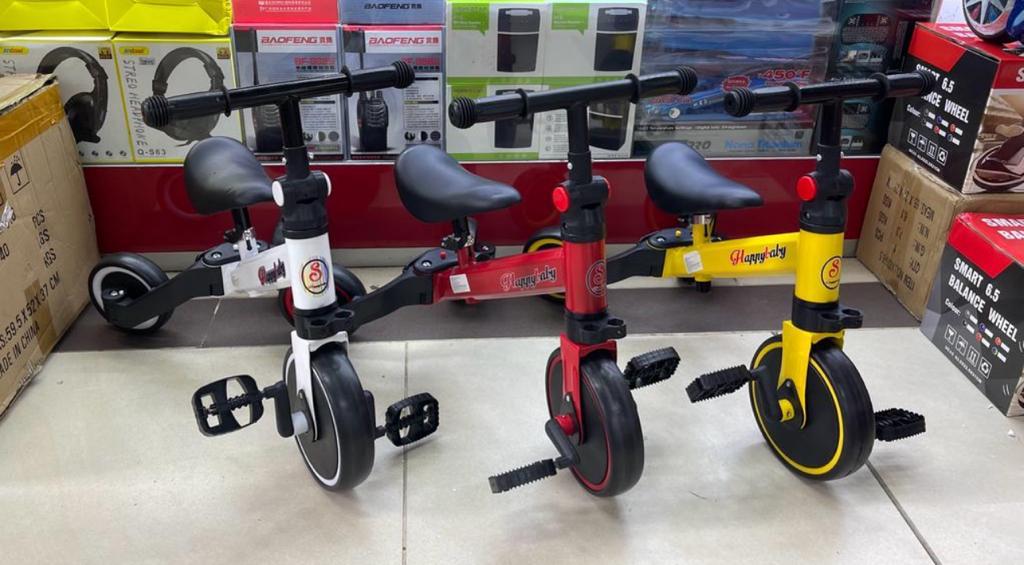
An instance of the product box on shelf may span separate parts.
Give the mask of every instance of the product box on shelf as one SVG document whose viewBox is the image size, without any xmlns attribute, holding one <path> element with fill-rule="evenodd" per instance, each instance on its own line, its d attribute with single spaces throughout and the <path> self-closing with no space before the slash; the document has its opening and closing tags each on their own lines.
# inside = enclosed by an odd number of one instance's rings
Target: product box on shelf
<svg viewBox="0 0 1024 565">
<path fill-rule="evenodd" d="M 110 30 L 122 32 L 134 32 L 227 35 L 231 25 L 231 0 L 106 0 L 106 11 Z"/>
<path fill-rule="evenodd" d="M 445 20 L 445 0 L 419 0 L 410 2 L 389 0 L 337 0 L 340 21 L 345 24 L 379 25 L 384 24 L 422 25 L 427 24 L 443 24 Z M 476 0 L 481 2 L 486 0 Z"/>
<path fill-rule="evenodd" d="M 114 38 L 114 44 L 135 162 L 181 162 L 194 142 L 213 136 L 223 136 L 241 140 L 241 125 L 238 112 L 227 116 L 221 114 L 175 121 L 162 128 L 152 128 L 144 123 L 141 111 L 142 101 L 155 94 L 170 96 L 202 91 L 217 91 L 234 88 L 236 84 L 229 38 L 191 35 L 119 34 Z"/>
<path fill-rule="evenodd" d="M 108 26 L 106 0 L 0 0 L 0 30 L 24 31 L 29 30 L 107 30 Z"/>
<path fill-rule="evenodd" d="M 61 98 L 52 78 L 40 74 L 0 76 L 0 287 L 4 293 L 0 308 L 0 389 L 0 415 L 7 409 L 21 390 L 37 372 L 48 354 L 89 301 L 86 282 L 90 271 L 99 258 L 91 209 L 71 129 L 63 113 Z"/>
<path fill-rule="evenodd" d="M 921 319 L 935 275 L 938 270 L 943 245 L 954 215 L 963 212 L 981 211 L 999 213 L 1024 213 L 1024 197 L 1017 195 L 981 195 L 967 196 L 950 190 L 937 178 L 892 146 L 885 146 L 872 190 L 858 244 L 857 256 L 916 318 Z"/>
<path fill-rule="evenodd" d="M 353 70 L 383 66 L 402 59 L 410 64 L 416 72 L 416 82 L 404 89 L 386 89 L 356 94 L 348 98 L 346 111 L 350 159 L 392 159 L 408 146 L 426 143 L 444 148 L 444 131 L 446 111 L 442 67 L 444 59 L 443 50 L 443 26 L 366 26 L 344 25 L 342 29 L 345 66 Z"/>
<path fill-rule="evenodd" d="M 897 103 L 890 132 L 890 141 L 926 168 L 935 173 L 954 189 L 965 193 L 1002 192 L 1024 192 L 1024 58 L 1014 50 L 978 39 L 965 24 L 919 24 L 913 35 L 904 69 L 928 71 L 937 77 L 937 86 L 927 96 L 902 99 Z"/>
<path fill-rule="evenodd" d="M 0 75 L 18 73 L 52 73 L 57 75 L 60 94 L 78 147 L 79 159 L 84 163 L 108 163 L 131 162 L 132 158 L 128 129 L 122 104 L 121 88 L 113 52 L 112 33 L 107 31 L 77 32 L 38 32 L 0 37 Z"/>
<path fill-rule="evenodd" d="M 956 216 L 941 258 L 941 267 L 931 292 L 921 330 L 1002 413 L 1008 416 L 1024 416 L 1024 321 L 1024 215 L 998 215 L 983 213 L 969 213 Z"/>
<path fill-rule="evenodd" d="M 263 26 L 258 28 L 236 25 L 233 29 L 233 40 L 239 87 L 332 75 L 341 71 L 338 26 Z M 343 158 L 345 151 L 343 98 L 335 95 L 300 100 L 300 114 L 309 150 L 315 158 Z M 258 156 L 279 159 L 282 151 L 280 120 L 276 106 L 270 105 L 241 111 L 246 143 Z"/>
<path fill-rule="evenodd" d="M 336 0 L 232 0 L 232 17 L 236 25 L 255 26 L 267 24 L 280 26 L 302 24 L 329 24 L 336 25 L 338 21 L 338 4 Z"/>
<path fill-rule="evenodd" d="M 930 18 L 934 0 L 841 0 L 837 28 L 832 48 L 829 77 L 836 79 L 850 79 L 867 77 L 872 74 L 901 68 L 914 24 Z M 850 155 L 879 153 L 886 142 L 893 104 L 892 100 L 851 99 L 844 102 L 844 114 L 842 140 L 844 151 Z"/>
<path fill-rule="evenodd" d="M 734 7 L 735 17 L 674 17 L 666 26 L 663 19 L 649 18 L 645 34 L 641 72 L 648 73 L 667 71 L 681 64 L 695 68 L 700 80 L 694 92 L 686 96 L 663 96 L 642 101 L 638 106 L 634 139 L 634 154 L 645 155 L 659 144 L 671 141 L 683 141 L 707 156 L 792 156 L 809 154 L 816 114 L 813 109 L 801 108 L 794 112 L 758 113 L 737 120 L 724 112 L 724 92 L 737 87 L 755 88 L 792 82 L 803 84 L 824 80 L 827 70 L 829 44 L 834 27 L 831 16 L 823 12 L 820 2 L 809 15 L 799 12 L 761 18 L 751 17 L 760 3 L 753 2 Z"/>
</svg>

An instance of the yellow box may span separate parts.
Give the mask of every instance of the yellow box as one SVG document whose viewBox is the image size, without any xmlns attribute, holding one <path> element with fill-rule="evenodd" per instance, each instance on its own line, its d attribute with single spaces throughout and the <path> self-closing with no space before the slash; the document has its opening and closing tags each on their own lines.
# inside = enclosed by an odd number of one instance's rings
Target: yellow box
<svg viewBox="0 0 1024 565">
<path fill-rule="evenodd" d="M 39 30 L 104 30 L 108 28 L 106 0 L 0 0 L 0 30 L 22 31 Z"/>
<path fill-rule="evenodd" d="M 227 35 L 231 21 L 231 0 L 106 0 L 106 10 L 110 30 L 125 32 L 188 33 L 211 35 Z"/>
</svg>

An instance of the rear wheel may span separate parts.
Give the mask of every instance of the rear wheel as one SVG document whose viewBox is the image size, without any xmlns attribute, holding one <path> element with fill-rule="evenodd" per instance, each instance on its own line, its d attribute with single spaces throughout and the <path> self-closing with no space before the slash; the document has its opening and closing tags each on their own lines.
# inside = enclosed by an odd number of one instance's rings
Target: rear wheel
<svg viewBox="0 0 1024 565">
<path fill-rule="evenodd" d="M 355 298 L 366 294 L 365 286 L 354 273 L 338 264 L 333 264 L 332 267 L 337 300 L 339 305 L 345 305 Z M 294 301 L 291 287 L 278 291 L 278 304 L 281 314 L 289 324 L 294 326 Z"/>
<path fill-rule="evenodd" d="M 580 484 L 591 494 L 604 497 L 616 496 L 630 489 L 638 482 L 643 472 L 644 460 L 643 436 L 637 409 L 625 379 L 609 352 L 597 351 L 581 361 L 581 403 L 584 425 L 584 441 L 576 446 L 581 462 L 572 467 L 572 472 Z M 549 415 L 554 416 L 561 412 L 562 401 L 563 373 L 560 349 L 556 349 L 548 359 L 546 380 Z"/>
<path fill-rule="evenodd" d="M 526 253 L 548 249 L 563 247 L 563 244 L 560 227 L 556 226 L 549 226 L 535 232 L 527 241 L 523 247 L 523 252 Z M 564 303 L 565 297 L 565 293 L 553 293 L 551 294 L 541 295 L 541 298 L 560 304 Z"/>
<path fill-rule="evenodd" d="M 167 323 L 173 313 L 173 309 L 134 326 L 120 325 L 109 318 L 104 309 L 103 292 L 109 289 L 118 289 L 123 291 L 128 298 L 137 299 L 169 280 L 166 274 L 153 262 L 143 256 L 131 253 L 115 253 L 102 258 L 89 275 L 89 293 L 92 304 L 104 319 L 122 331 L 135 334 L 146 334 L 154 332 Z"/>
</svg>

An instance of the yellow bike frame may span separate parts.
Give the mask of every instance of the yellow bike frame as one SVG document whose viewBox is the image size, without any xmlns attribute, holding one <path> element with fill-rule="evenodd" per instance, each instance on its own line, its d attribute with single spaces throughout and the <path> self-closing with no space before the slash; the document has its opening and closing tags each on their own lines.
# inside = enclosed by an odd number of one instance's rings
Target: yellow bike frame
<svg viewBox="0 0 1024 565">
<path fill-rule="evenodd" d="M 692 227 L 692 245 L 666 249 L 662 277 L 691 277 L 699 282 L 722 278 L 732 278 L 795 273 L 794 297 L 812 306 L 838 303 L 844 233 L 821 234 L 803 230 L 796 232 L 731 240 L 711 241 L 712 223 L 694 223 Z M 829 333 L 810 331 L 799 328 L 789 319 L 782 324 L 783 359 L 777 387 L 781 387 L 788 380 L 793 383 L 802 414 L 806 414 L 805 392 L 812 345 L 824 340 L 833 340 L 842 347 L 844 331 Z M 794 408 L 788 399 L 779 399 L 784 422 L 796 417 Z"/>
</svg>

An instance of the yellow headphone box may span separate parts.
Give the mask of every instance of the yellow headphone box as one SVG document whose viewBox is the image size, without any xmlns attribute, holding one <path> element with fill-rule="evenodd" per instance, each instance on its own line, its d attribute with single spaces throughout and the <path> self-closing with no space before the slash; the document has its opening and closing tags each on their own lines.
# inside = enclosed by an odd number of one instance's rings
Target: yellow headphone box
<svg viewBox="0 0 1024 565">
<path fill-rule="evenodd" d="M 221 114 L 175 121 L 162 128 L 152 128 L 144 123 L 140 106 L 146 98 L 158 94 L 167 96 L 234 88 L 236 84 L 230 38 L 188 35 L 118 34 L 113 41 L 135 162 L 157 162 L 174 163 L 183 161 L 193 143 L 212 136 L 222 136 L 242 140 L 241 123 L 237 111 L 229 116 Z"/>
<path fill-rule="evenodd" d="M 107 9 L 107 0 L 0 0 L 0 30 L 24 31 L 28 30 L 108 30 Z"/>
<path fill-rule="evenodd" d="M 227 35 L 231 21 L 231 0 L 105 0 L 107 18 L 110 30 L 124 32 L 181 33 L 215 35 Z"/>
<path fill-rule="evenodd" d="M 78 32 L 54 32 L 50 31 L 11 35 L 0 37 L 0 74 L 53 74 L 57 76 L 61 100 L 77 145 L 80 161 L 84 163 L 123 163 L 133 161 L 122 103 L 122 94 L 113 50 L 112 33 L 108 31 Z"/>
</svg>

